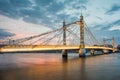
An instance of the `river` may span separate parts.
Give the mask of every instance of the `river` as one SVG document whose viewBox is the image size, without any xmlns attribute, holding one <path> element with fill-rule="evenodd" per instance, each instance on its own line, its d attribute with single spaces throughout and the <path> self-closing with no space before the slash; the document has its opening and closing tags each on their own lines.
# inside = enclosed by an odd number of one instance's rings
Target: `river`
<svg viewBox="0 0 120 80">
<path fill-rule="evenodd" d="M 77 56 L 79 55 L 74 53 L 70 54 L 69 53 L 68 59 L 64 59 L 62 58 L 60 52 L 59 54 L 53 53 L 8 53 L 4 54 L 0 54 L 0 80 L 120 80 L 120 53 L 116 53 L 100 55 L 92 56 L 88 56 L 85 58 L 80 58 Z"/>
</svg>

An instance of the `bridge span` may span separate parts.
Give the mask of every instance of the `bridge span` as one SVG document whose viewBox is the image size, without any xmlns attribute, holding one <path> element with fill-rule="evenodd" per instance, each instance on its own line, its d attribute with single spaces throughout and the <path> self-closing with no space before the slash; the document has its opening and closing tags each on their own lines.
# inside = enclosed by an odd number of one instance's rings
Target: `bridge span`
<svg viewBox="0 0 120 80">
<path fill-rule="evenodd" d="M 75 45 L 11 45 L 13 46 L 8 46 L 2 47 L 0 48 L 0 52 L 24 52 L 37 51 L 42 51 L 55 50 L 65 50 L 63 49 L 68 50 L 80 49 L 82 47 Z M 101 46 L 91 46 L 87 45 L 86 44 L 85 49 L 90 50 L 106 50 L 113 51 L 113 48 L 107 47 L 102 46 L 104 47 Z"/>
</svg>

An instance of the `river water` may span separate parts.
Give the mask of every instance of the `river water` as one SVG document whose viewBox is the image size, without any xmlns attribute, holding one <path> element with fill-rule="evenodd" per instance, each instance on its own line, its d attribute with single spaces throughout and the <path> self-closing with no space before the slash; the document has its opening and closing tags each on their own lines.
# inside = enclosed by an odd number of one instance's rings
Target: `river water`
<svg viewBox="0 0 120 80">
<path fill-rule="evenodd" d="M 69 54 L 68 59 L 63 59 L 61 56 L 61 54 L 49 53 L 17 53 L 11 54 L 13 53 L 10 53 L 6 54 L 0 54 L 0 80 L 120 80 L 120 53 L 116 53 L 108 54 L 93 56 L 88 56 L 85 58 L 80 58 L 79 59 L 78 54 Z"/>
</svg>

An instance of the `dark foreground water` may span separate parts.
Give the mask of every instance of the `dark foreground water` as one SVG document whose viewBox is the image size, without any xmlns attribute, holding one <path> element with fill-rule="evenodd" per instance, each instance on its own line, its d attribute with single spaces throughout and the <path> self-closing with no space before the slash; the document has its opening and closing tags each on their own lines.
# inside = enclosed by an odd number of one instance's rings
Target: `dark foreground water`
<svg viewBox="0 0 120 80">
<path fill-rule="evenodd" d="M 85 58 L 78 58 L 78 55 L 76 54 L 69 54 L 69 56 L 68 60 L 64 59 L 61 58 L 61 54 L 51 54 L 43 53 L 45 54 L 35 53 L 18 53 L 14 54 L 0 54 L 0 80 L 120 80 L 120 53 L 106 54 L 105 55 L 89 56 Z"/>
</svg>

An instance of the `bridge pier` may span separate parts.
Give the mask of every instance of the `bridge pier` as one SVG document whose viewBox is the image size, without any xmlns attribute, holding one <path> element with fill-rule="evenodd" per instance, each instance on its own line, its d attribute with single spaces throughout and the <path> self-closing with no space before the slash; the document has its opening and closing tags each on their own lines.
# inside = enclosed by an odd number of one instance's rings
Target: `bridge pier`
<svg viewBox="0 0 120 80">
<path fill-rule="evenodd" d="M 113 49 L 112 52 L 115 53 L 115 49 Z"/>
<path fill-rule="evenodd" d="M 109 53 L 109 51 L 105 49 L 103 51 L 104 54 Z"/>
<path fill-rule="evenodd" d="M 68 54 L 67 55 L 67 50 L 62 50 L 62 56 L 63 58 L 67 58 Z"/>
<path fill-rule="evenodd" d="M 93 57 L 94 55 L 95 50 L 91 50 L 90 53 Z"/>
<path fill-rule="evenodd" d="M 84 47 L 83 49 L 79 49 L 78 54 L 79 52 L 79 57 L 85 57 L 86 55 L 85 56 L 86 51 Z"/>
</svg>

